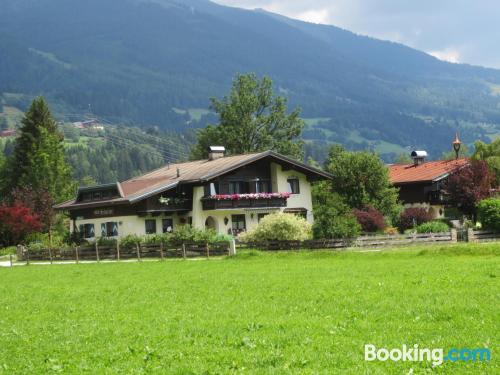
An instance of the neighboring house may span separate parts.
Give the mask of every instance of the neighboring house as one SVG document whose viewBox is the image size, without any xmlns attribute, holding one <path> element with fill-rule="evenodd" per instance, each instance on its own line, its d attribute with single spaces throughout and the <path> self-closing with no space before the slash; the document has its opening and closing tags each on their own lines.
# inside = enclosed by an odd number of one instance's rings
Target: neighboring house
<svg viewBox="0 0 500 375">
<path fill-rule="evenodd" d="M 120 237 L 130 234 L 141 235 L 173 231 L 181 225 L 189 224 L 196 228 L 213 228 L 219 233 L 229 233 L 236 234 L 255 227 L 260 219 L 271 212 L 282 211 L 298 214 L 313 223 L 311 189 L 311 182 L 330 178 L 330 174 L 271 151 L 224 157 L 224 147 L 211 147 L 209 159 L 168 165 L 144 175 L 119 183 L 80 188 L 75 199 L 56 206 L 59 210 L 69 211 L 72 231 L 80 231 L 82 238 L 107 237 Z"/>
<path fill-rule="evenodd" d="M 0 137 L 15 137 L 17 135 L 17 131 L 15 130 L 2 130 L 4 131 L 0 131 Z"/>
<path fill-rule="evenodd" d="M 79 129 L 101 130 L 104 130 L 104 126 L 101 124 L 95 119 L 85 121 L 81 122 L 75 122 L 74 121 L 73 126 Z"/>
<path fill-rule="evenodd" d="M 399 197 L 405 207 L 420 207 L 428 209 L 435 219 L 444 217 L 444 210 L 447 205 L 446 185 L 448 176 L 468 164 L 468 159 L 464 159 L 432 161 L 426 162 L 425 158 L 428 154 L 424 151 L 413 151 L 411 155 L 414 161 L 412 164 L 396 165 L 389 165 L 389 171 L 390 179 L 394 186 L 399 187 Z"/>
</svg>

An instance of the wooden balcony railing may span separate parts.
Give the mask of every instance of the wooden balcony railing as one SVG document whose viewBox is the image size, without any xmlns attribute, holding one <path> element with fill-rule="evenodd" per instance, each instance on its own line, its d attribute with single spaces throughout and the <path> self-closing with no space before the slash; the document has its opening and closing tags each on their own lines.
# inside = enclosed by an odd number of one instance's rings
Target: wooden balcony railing
<svg viewBox="0 0 500 375">
<path fill-rule="evenodd" d="M 244 194 L 236 196 L 209 196 L 202 198 L 202 205 L 204 210 L 231 209 L 258 208 L 271 208 L 286 207 L 287 205 L 288 193 L 273 193 L 271 194 Z"/>
</svg>

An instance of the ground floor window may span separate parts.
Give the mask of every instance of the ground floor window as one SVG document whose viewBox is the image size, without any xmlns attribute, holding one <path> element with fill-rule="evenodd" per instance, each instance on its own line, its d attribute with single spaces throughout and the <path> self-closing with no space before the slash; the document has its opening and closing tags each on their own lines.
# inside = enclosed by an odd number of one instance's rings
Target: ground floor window
<svg viewBox="0 0 500 375">
<path fill-rule="evenodd" d="M 167 218 L 162 220 L 162 229 L 163 233 L 169 233 L 173 231 L 173 219 L 171 218 Z"/>
<path fill-rule="evenodd" d="M 101 237 L 111 237 L 118 236 L 118 223 L 116 222 L 107 222 L 101 224 Z"/>
<path fill-rule="evenodd" d="M 238 215 L 233 215 L 231 216 L 232 224 L 232 228 L 233 234 L 238 234 L 246 230 L 246 221 L 245 216 L 244 214 L 240 214 Z"/>
<path fill-rule="evenodd" d="M 156 232 L 156 220 L 154 219 L 146 219 L 145 222 L 145 230 L 146 234 L 155 234 Z"/>
<path fill-rule="evenodd" d="M 80 224 L 79 227 L 80 237 L 84 239 L 86 239 L 95 237 L 95 229 L 94 224 Z"/>
<path fill-rule="evenodd" d="M 262 218 L 263 218 L 269 214 L 267 213 L 259 213 L 257 217 L 258 218 L 258 222 L 260 222 Z"/>
</svg>

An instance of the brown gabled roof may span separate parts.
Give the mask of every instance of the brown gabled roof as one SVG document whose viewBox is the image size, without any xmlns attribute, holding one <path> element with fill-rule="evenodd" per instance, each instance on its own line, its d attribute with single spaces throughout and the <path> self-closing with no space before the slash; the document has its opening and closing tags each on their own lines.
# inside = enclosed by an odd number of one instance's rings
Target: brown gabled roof
<svg viewBox="0 0 500 375">
<path fill-rule="evenodd" d="M 390 179 L 393 184 L 398 184 L 419 183 L 436 181 L 443 178 L 461 168 L 468 163 L 468 159 L 464 158 L 463 159 L 453 160 L 445 160 L 425 162 L 425 163 L 418 165 L 411 164 L 399 165 L 394 164 L 389 166 L 389 173 Z"/>
<path fill-rule="evenodd" d="M 214 160 L 205 159 L 180 163 L 171 164 L 134 178 L 130 179 L 119 184 L 123 193 L 123 197 L 105 201 L 82 203 L 76 203 L 75 199 L 60 204 L 55 208 L 62 209 L 81 207 L 98 204 L 100 205 L 110 203 L 120 204 L 121 203 L 133 203 L 150 196 L 175 187 L 180 183 L 203 182 L 219 176 L 226 173 L 253 162 L 268 157 L 289 164 L 291 164 L 299 170 L 325 178 L 329 178 L 332 176 L 325 172 L 271 151 L 238 155 L 222 157 Z"/>
</svg>

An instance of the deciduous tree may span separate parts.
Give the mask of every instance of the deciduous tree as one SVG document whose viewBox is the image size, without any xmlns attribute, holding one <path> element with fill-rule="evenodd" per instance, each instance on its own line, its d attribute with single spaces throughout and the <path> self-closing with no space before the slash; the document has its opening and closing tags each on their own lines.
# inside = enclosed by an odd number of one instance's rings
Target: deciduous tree
<svg viewBox="0 0 500 375">
<path fill-rule="evenodd" d="M 225 146 L 228 154 L 238 154 L 262 151 L 270 149 L 297 159 L 303 159 L 303 142 L 299 140 L 304 124 L 300 116 L 300 108 L 295 108 L 291 113 L 287 113 L 287 100 L 283 97 L 273 95 L 271 78 L 265 77 L 260 80 L 253 74 L 236 75 L 230 94 L 221 100 L 215 98 L 211 98 L 211 107 L 219 117 L 219 125 L 210 125 L 198 131 L 198 140 L 192 151 L 192 158 L 202 158 L 207 156 L 207 148 L 211 145 L 220 145 Z"/>
<path fill-rule="evenodd" d="M 475 219 L 476 207 L 478 202 L 490 196 L 490 192 L 493 180 L 493 176 L 489 170 L 486 162 L 473 160 L 469 164 L 450 176 L 448 179 L 446 190 L 449 195 L 450 202 L 457 207 L 465 214 Z"/>
<path fill-rule="evenodd" d="M 398 203 L 398 193 L 397 189 L 393 187 L 389 179 L 388 169 L 382 161 L 376 154 L 369 152 L 349 152 L 339 145 L 333 145 L 330 150 L 329 155 L 325 163 L 325 169 L 332 174 L 331 189 L 342 197 L 343 201 L 352 208 L 359 209 L 369 206 L 372 206 L 384 214 L 391 222 L 395 222 L 402 208 Z"/>
<path fill-rule="evenodd" d="M 33 232 L 40 230 L 42 226 L 39 216 L 33 213 L 29 207 L 18 205 L 8 206 L 4 204 L 0 204 L 0 238 L 3 245 L 15 245 L 20 243 L 25 237 L 27 235 Z"/>
</svg>

